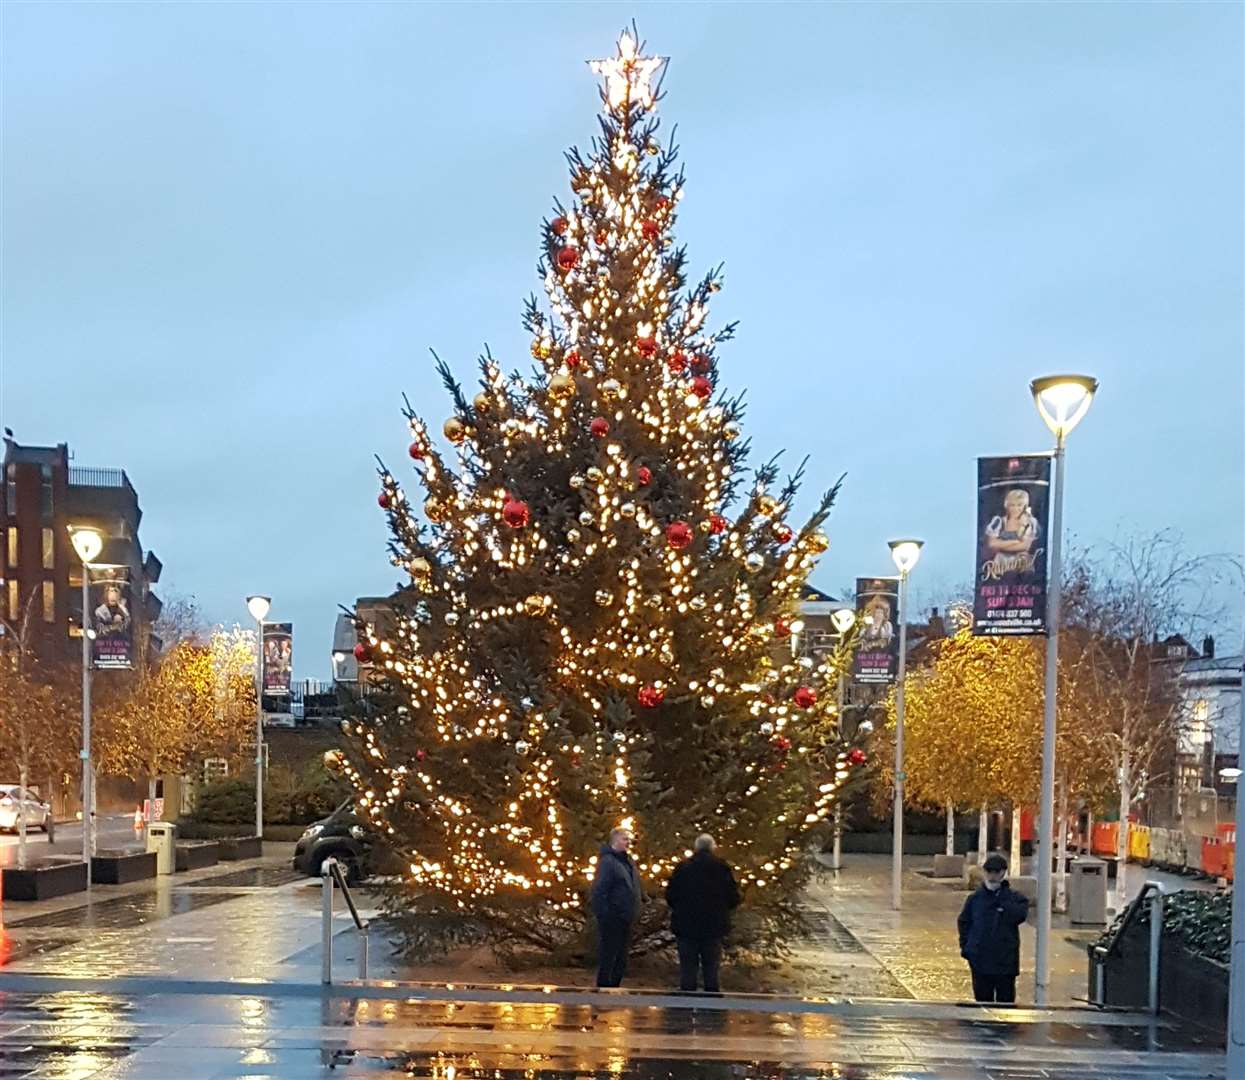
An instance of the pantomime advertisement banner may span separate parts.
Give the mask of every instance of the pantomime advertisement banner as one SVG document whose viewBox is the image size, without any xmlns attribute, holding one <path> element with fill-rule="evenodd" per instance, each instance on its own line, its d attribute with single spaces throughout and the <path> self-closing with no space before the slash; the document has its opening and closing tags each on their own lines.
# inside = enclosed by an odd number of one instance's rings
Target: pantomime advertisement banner
<svg viewBox="0 0 1245 1080">
<path fill-rule="evenodd" d="M 856 584 L 856 605 L 859 630 L 853 666 L 853 678 L 856 683 L 891 684 L 897 677 L 899 652 L 898 595 L 898 579 L 891 577 L 876 578 L 858 578 Z"/>
<path fill-rule="evenodd" d="M 263 628 L 263 693 L 271 695 L 289 695 L 291 686 L 292 660 L 292 623 L 264 623 Z"/>
<path fill-rule="evenodd" d="M 977 560 L 975 571 L 973 630 L 976 636 L 1039 635 L 1046 633 L 1047 565 L 1051 461 L 1049 454 L 978 459 Z"/>
<path fill-rule="evenodd" d="M 95 635 L 92 645 L 92 666 L 101 669 L 127 669 L 133 667 L 134 640 L 130 582 L 128 567 L 91 567 L 89 579 L 91 608 L 89 624 Z"/>
</svg>

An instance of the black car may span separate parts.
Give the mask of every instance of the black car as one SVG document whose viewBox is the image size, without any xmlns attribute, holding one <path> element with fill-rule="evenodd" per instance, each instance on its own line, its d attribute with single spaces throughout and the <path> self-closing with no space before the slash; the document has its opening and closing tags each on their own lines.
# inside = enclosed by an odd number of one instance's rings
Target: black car
<svg viewBox="0 0 1245 1080">
<path fill-rule="evenodd" d="M 339 806 L 327 817 L 309 826 L 297 842 L 293 859 L 294 869 L 310 876 L 320 876 L 324 860 L 332 855 L 343 865 L 349 882 L 354 883 L 366 876 L 369 866 L 372 844 L 369 831 L 355 812 L 352 800 L 348 799 Z"/>
</svg>

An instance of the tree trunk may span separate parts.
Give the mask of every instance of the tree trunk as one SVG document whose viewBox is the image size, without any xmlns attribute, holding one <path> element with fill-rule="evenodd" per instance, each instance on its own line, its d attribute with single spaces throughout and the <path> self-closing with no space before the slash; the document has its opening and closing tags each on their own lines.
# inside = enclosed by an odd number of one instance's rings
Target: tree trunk
<svg viewBox="0 0 1245 1080">
<path fill-rule="evenodd" d="M 49 810 L 46 833 L 49 847 L 55 842 L 55 821 L 56 799 L 59 792 L 59 787 L 53 777 L 49 777 L 47 783 L 47 802 Z"/>
<path fill-rule="evenodd" d="M 1128 901 L 1127 866 L 1129 822 L 1131 795 L 1131 766 L 1130 757 L 1126 749 L 1123 755 L 1119 783 L 1119 824 L 1117 846 L 1117 874 L 1116 879 L 1117 911 L 1122 910 Z"/>
<path fill-rule="evenodd" d="M 144 823 L 143 836 L 145 842 L 150 822 L 154 820 L 157 784 L 157 777 L 153 774 L 149 774 L 148 785 L 148 801 L 144 815 Z"/>
<path fill-rule="evenodd" d="M 842 806 L 840 802 L 836 802 L 834 817 L 834 826 L 832 856 L 832 868 L 837 871 L 841 868 L 842 816 Z"/>
<path fill-rule="evenodd" d="M 1059 828 L 1057 854 L 1056 897 L 1056 912 L 1066 912 L 1067 908 L 1066 872 L 1067 858 L 1068 812 L 1068 785 L 1066 776 L 1060 786 L 1058 815 L 1057 819 Z"/>
<path fill-rule="evenodd" d="M 1087 809 L 1086 824 L 1086 831 L 1083 840 L 1083 854 L 1093 855 L 1093 838 L 1094 815 L 1092 809 Z"/>
<path fill-rule="evenodd" d="M 27 867 L 27 834 L 26 807 L 27 797 L 28 767 L 24 761 L 19 768 L 19 785 L 18 844 L 18 866 L 23 869 Z"/>
<path fill-rule="evenodd" d="M 1009 873 L 1013 875 L 1019 875 L 1021 871 L 1021 840 L 1020 833 L 1021 809 L 1017 803 L 1012 803 L 1012 810 L 1010 844 Z"/>
<path fill-rule="evenodd" d="M 950 856 L 955 854 L 955 812 L 953 804 L 948 801 L 946 809 L 946 849 L 945 853 Z"/>
<path fill-rule="evenodd" d="M 989 817 L 987 805 L 983 803 L 980 808 L 979 813 L 978 854 L 978 865 L 984 863 L 988 850 L 989 828 Z"/>
</svg>

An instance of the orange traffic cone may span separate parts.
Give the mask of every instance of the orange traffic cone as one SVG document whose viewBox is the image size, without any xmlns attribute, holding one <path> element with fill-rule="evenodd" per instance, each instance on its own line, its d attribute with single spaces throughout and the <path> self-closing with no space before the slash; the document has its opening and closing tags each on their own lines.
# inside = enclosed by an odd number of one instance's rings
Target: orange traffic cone
<svg viewBox="0 0 1245 1080">
<path fill-rule="evenodd" d="M 133 827 L 136 832 L 142 832 L 145 822 L 142 808 L 141 806 L 136 808 Z"/>
</svg>

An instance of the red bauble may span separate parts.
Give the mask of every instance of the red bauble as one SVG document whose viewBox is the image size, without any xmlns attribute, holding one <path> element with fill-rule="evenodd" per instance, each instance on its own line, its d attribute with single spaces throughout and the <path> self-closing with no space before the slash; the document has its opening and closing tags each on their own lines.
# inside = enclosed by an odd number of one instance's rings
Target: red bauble
<svg viewBox="0 0 1245 1080">
<path fill-rule="evenodd" d="M 502 514 L 503 521 L 510 527 L 516 529 L 525 527 L 530 519 L 530 510 L 526 502 L 516 499 L 510 499 L 503 505 Z"/>
<path fill-rule="evenodd" d="M 796 705 L 805 709 L 811 708 L 816 702 L 816 694 L 815 690 L 809 687 L 798 687 L 793 695 L 793 699 Z"/>
<path fill-rule="evenodd" d="M 771 741 L 774 748 L 780 752 L 785 753 L 789 751 L 792 747 L 792 742 L 787 736 L 777 736 Z"/>
<path fill-rule="evenodd" d="M 786 544 L 792 539 L 793 535 L 792 529 L 784 524 L 774 530 L 775 537 L 780 544 Z"/>
<path fill-rule="evenodd" d="M 687 368 L 687 361 L 686 354 L 681 351 L 676 351 L 669 356 L 668 365 L 670 371 L 676 374 L 680 374 Z"/>
<path fill-rule="evenodd" d="M 642 233 L 645 239 L 652 241 L 656 239 L 660 233 L 660 228 L 657 222 L 651 219 L 646 219 L 642 225 Z"/>
<path fill-rule="evenodd" d="M 664 699 L 664 689 L 655 686 L 647 685 L 639 689 L 637 696 L 640 705 L 645 708 L 654 708 L 660 705 Z"/>
<path fill-rule="evenodd" d="M 848 757 L 849 762 L 854 765 L 858 765 L 862 764 L 867 760 L 867 756 L 865 752 L 858 748 L 854 748 L 849 752 Z"/>
<path fill-rule="evenodd" d="M 571 765 L 576 768 L 580 767 L 582 764 L 582 757 L 578 755 L 571 756 Z"/>
<path fill-rule="evenodd" d="M 568 220 L 563 216 L 558 216 L 553 219 L 551 223 L 552 231 L 559 236 L 563 235 L 567 230 L 569 226 Z"/>
<path fill-rule="evenodd" d="M 657 352 L 657 341 L 655 337 L 646 337 L 638 338 L 636 342 L 636 348 L 640 355 L 646 358 L 650 358 Z"/>
<path fill-rule="evenodd" d="M 422 460 L 426 455 L 426 447 L 421 441 L 412 441 L 408 449 L 410 457 L 415 460 Z"/>
<path fill-rule="evenodd" d="M 656 198 L 654 205 L 656 210 L 661 211 L 667 211 L 672 205 L 670 198 L 664 195 L 663 195 Z"/>
<path fill-rule="evenodd" d="M 604 229 L 599 229 L 594 237 L 596 243 L 598 247 L 602 247 L 606 244 L 608 237 L 607 231 Z"/>
<path fill-rule="evenodd" d="M 779 638 L 786 638 L 790 636 L 792 632 L 789 621 L 785 618 L 779 618 L 775 620 L 774 627 L 775 636 Z"/>
<path fill-rule="evenodd" d="M 564 359 L 568 368 L 574 369 L 580 364 L 582 359 L 580 354 L 577 350 L 573 350 L 566 354 Z"/>
<path fill-rule="evenodd" d="M 714 513 L 709 517 L 709 529 L 710 533 L 715 535 L 720 534 L 726 530 L 728 523 L 726 518 L 720 514 Z"/>
<path fill-rule="evenodd" d="M 368 645 L 362 642 L 358 642 L 354 648 L 353 653 L 356 660 L 361 663 L 365 663 L 369 662 L 371 655 L 371 651 Z"/>
<path fill-rule="evenodd" d="M 637 481 L 640 486 L 647 486 L 651 483 L 652 477 L 652 472 L 647 466 L 640 466 L 636 472 Z"/>
<path fill-rule="evenodd" d="M 383 490 L 377 497 L 377 504 L 383 509 L 388 509 L 391 505 L 391 499 L 388 493 Z"/>
<path fill-rule="evenodd" d="M 693 372 L 700 374 L 704 374 L 708 372 L 710 367 L 710 361 L 708 356 L 702 354 L 694 357 L 691 364 Z"/>
<path fill-rule="evenodd" d="M 425 760 L 427 754 L 425 750 L 421 749 L 417 749 L 415 753 L 416 760 L 421 761 Z"/>
<path fill-rule="evenodd" d="M 709 397 L 712 392 L 712 385 L 709 379 L 703 376 L 696 376 L 692 381 L 692 392 L 699 398 L 704 399 Z"/>
<path fill-rule="evenodd" d="M 579 253 L 577 249 L 573 247 L 568 246 L 560 249 L 557 255 L 557 264 L 560 270 L 564 272 L 568 272 L 574 269 L 578 263 L 579 259 Z"/>
<path fill-rule="evenodd" d="M 670 524 L 666 530 L 666 538 L 669 546 L 677 550 L 682 550 L 688 547 L 694 538 L 694 534 L 690 525 L 682 521 L 677 521 Z"/>
<path fill-rule="evenodd" d="M 589 429 L 593 436 L 599 438 L 603 438 L 609 433 L 610 427 L 609 422 L 603 417 L 598 416 L 591 421 Z"/>
</svg>

